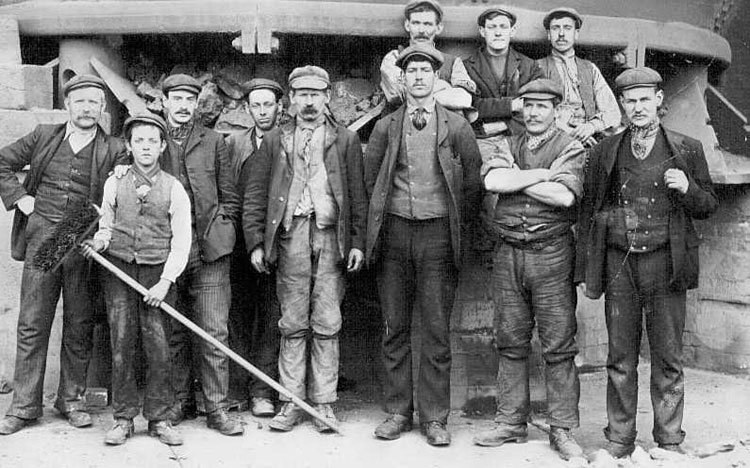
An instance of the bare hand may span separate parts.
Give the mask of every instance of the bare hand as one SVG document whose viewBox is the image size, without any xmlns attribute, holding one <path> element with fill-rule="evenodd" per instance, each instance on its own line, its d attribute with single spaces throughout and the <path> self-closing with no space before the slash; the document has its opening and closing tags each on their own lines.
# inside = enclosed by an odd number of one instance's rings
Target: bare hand
<svg viewBox="0 0 750 468">
<path fill-rule="evenodd" d="M 596 130 L 593 124 L 589 123 L 582 123 L 571 130 L 570 134 L 571 136 L 582 142 L 584 142 L 594 135 Z"/>
<path fill-rule="evenodd" d="M 665 171 L 664 176 L 664 180 L 665 184 L 668 188 L 676 190 L 680 193 L 684 195 L 687 191 L 689 186 L 689 182 L 687 177 L 684 172 L 679 169 L 674 168 L 670 168 Z"/>
<path fill-rule="evenodd" d="M 159 282 L 151 288 L 149 290 L 143 299 L 144 302 L 153 307 L 159 307 L 169 291 L 172 283 L 168 279 L 161 278 Z"/>
<path fill-rule="evenodd" d="M 130 168 L 130 165 L 116 165 L 113 171 L 113 175 L 118 179 L 122 178 L 127 173 Z"/>
<path fill-rule="evenodd" d="M 16 206 L 24 215 L 29 216 L 34 210 L 35 202 L 35 198 L 29 195 L 25 195 L 18 199 L 15 204 Z"/>
<path fill-rule="evenodd" d="M 364 255 L 362 251 L 353 247 L 349 252 L 348 259 L 347 268 L 347 272 L 356 272 L 360 270 L 363 264 L 364 260 Z"/>
<path fill-rule="evenodd" d="M 264 257 L 264 250 L 262 246 L 259 246 L 254 249 L 251 254 L 250 259 L 251 264 L 256 271 L 267 274 L 270 273 Z"/>
<path fill-rule="evenodd" d="M 94 251 L 95 252 L 100 252 L 105 249 L 105 245 L 104 241 L 96 239 L 88 239 L 83 242 L 81 247 L 82 249 L 82 253 L 85 258 L 91 258 Z"/>
</svg>

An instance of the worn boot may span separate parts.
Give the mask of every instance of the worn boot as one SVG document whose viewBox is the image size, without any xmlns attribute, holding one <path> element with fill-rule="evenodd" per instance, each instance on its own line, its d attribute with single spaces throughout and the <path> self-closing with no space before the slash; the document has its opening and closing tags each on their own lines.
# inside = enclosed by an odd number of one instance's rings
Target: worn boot
<svg viewBox="0 0 750 468">
<path fill-rule="evenodd" d="M 169 421 L 163 420 L 159 421 L 149 421 L 148 426 L 148 434 L 153 437 L 158 437 L 159 441 L 170 446 L 182 445 L 183 441 L 182 435 L 173 427 Z"/>
<path fill-rule="evenodd" d="M 207 419 L 207 426 L 212 429 L 216 430 L 222 434 L 228 436 L 241 435 L 244 433 L 244 429 L 240 421 L 234 418 L 230 418 L 224 409 L 219 409 L 208 414 Z"/>
<path fill-rule="evenodd" d="M 6 415 L 0 422 L 0 435 L 8 435 L 13 434 L 19 431 L 23 428 L 36 422 L 36 419 L 28 419 L 22 418 L 12 415 Z"/>
<path fill-rule="evenodd" d="M 331 423 L 335 426 L 338 426 L 338 421 L 333 409 L 330 404 L 318 404 L 315 408 L 324 418 L 327 421 Z M 327 433 L 334 432 L 334 430 L 320 421 L 316 418 L 313 418 L 313 424 L 317 431 L 323 433 Z"/>
<path fill-rule="evenodd" d="M 635 444 L 624 444 L 612 441 L 608 441 L 605 450 L 610 453 L 611 456 L 617 459 L 626 457 L 632 454 L 635 448 Z"/>
<path fill-rule="evenodd" d="M 407 432 L 412 430 L 412 419 L 406 416 L 398 414 L 390 414 L 383 422 L 376 427 L 374 434 L 378 438 L 386 440 L 393 440 L 398 439 L 403 432 Z"/>
<path fill-rule="evenodd" d="M 87 412 L 80 410 L 72 410 L 65 413 L 64 414 L 70 425 L 77 428 L 89 427 L 93 424 L 91 416 Z"/>
<path fill-rule="evenodd" d="M 269 417 L 275 415 L 275 408 L 273 403 L 270 398 L 262 397 L 252 397 L 252 414 L 259 417 Z"/>
<path fill-rule="evenodd" d="M 272 430 L 287 432 L 292 430 L 294 426 L 301 422 L 304 415 L 302 410 L 293 402 L 286 402 L 281 409 L 269 423 L 269 428 L 274 429 Z"/>
<path fill-rule="evenodd" d="M 430 421 L 425 423 L 421 423 L 421 431 L 426 437 L 428 444 L 435 446 L 448 446 L 451 442 L 451 434 L 447 431 L 445 423 L 440 421 Z"/>
<path fill-rule="evenodd" d="M 134 425 L 132 419 L 121 418 L 117 418 L 114 424 L 106 434 L 104 441 L 106 445 L 121 445 L 125 443 L 127 438 L 132 436 L 134 431 Z"/>
<path fill-rule="evenodd" d="M 561 458 L 566 461 L 572 458 L 579 458 L 583 457 L 583 450 L 575 440 L 571 434 L 570 429 L 556 426 L 551 426 L 549 437 L 550 444 L 553 449 L 558 452 Z"/>
<path fill-rule="evenodd" d="M 527 441 L 528 435 L 526 424 L 516 425 L 497 424 L 494 429 L 481 432 L 473 437 L 474 444 L 482 446 L 491 447 L 500 446 L 507 442 L 524 443 Z"/>
</svg>

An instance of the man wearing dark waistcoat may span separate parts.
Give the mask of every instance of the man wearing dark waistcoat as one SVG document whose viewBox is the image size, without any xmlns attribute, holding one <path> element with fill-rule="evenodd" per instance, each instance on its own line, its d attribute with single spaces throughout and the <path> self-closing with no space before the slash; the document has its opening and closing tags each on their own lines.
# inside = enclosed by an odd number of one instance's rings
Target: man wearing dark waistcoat
<svg viewBox="0 0 750 468">
<path fill-rule="evenodd" d="M 576 10 L 564 6 L 549 11 L 542 21 L 552 48 L 551 54 L 536 61 L 543 76 L 557 82 L 563 87 L 564 93 L 563 101 L 558 108 L 557 125 L 588 147 L 592 146 L 605 135 L 604 132 L 611 132 L 621 125 L 621 116 L 617 101 L 612 91 L 596 65 L 575 55 L 575 43 L 578 39 L 583 20 Z"/>
<path fill-rule="evenodd" d="M 476 86 L 469 76 L 461 58 L 447 53 L 443 53 L 444 60 L 439 71 L 439 79 L 435 86 L 435 100 L 448 109 L 461 110 L 470 108 L 472 96 L 476 90 Z M 437 0 L 408 0 L 404 10 L 404 27 L 409 37 L 409 45 L 426 44 L 435 47 L 435 39 L 444 29 L 442 8 Z M 381 80 L 380 84 L 388 104 L 383 116 L 398 108 L 406 100 L 406 92 L 403 71 L 396 63 L 404 46 L 389 52 L 383 59 L 380 66 Z"/>
<path fill-rule="evenodd" d="M 260 273 L 254 270 L 250 264 L 241 224 L 237 228 L 237 240 L 232 258 L 231 274 L 232 282 L 232 305 L 230 311 L 230 343 L 236 352 L 244 351 L 248 360 L 273 379 L 278 379 L 279 330 L 277 324 L 280 317 L 279 303 L 276 294 L 274 272 Z M 277 127 L 277 119 L 281 111 L 282 87 L 274 81 L 256 77 L 245 84 L 248 94 L 247 99 L 254 126 L 247 131 L 229 136 L 227 142 L 238 194 L 244 200 L 245 188 L 250 176 L 251 161 L 257 154 L 265 134 Z M 248 391 L 251 399 L 251 411 L 256 416 L 271 416 L 275 414 L 274 400 L 275 392 L 259 379 L 250 377 L 245 370 L 230 363 L 232 389 L 237 386 L 242 387 L 240 397 L 244 399 Z"/>
<path fill-rule="evenodd" d="M 189 75 L 171 75 L 163 82 L 164 105 L 169 136 L 167 149 L 162 159 L 162 169 L 177 178 L 186 190 L 191 201 L 193 238 L 187 267 L 176 283 L 178 308 L 200 327 L 224 344 L 228 344 L 228 318 L 231 296 L 230 277 L 230 258 L 236 238 L 235 223 L 239 217 L 240 201 L 234 184 L 231 164 L 223 136 L 193 120 L 201 85 Z M 208 426 L 225 435 L 238 435 L 244 432 L 241 422 L 227 416 L 229 376 L 229 358 L 219 350 L 195 336 L 179 322 L 173 321 L 170 342 L 173 366 L 173 383 L 179 403 L 173 419 L 177 424 L 185 417 L 195 417 L 195 403 L 191 388 L 193 362 L 197 362 L 198 376 L 201 384 Z"/>
<path fill-rule="evenodd" d="M 365 226 L 367 203 L 364 186 L 360 140 L 355 133 L 335 123 L 325 111 L 330 98 L 330 81 L 328 73 L 320 67 L 308 65 L 294 69 L 289 77 L 290 100 L 297 110 L 295 119 L 266 135 L 258 153 L 252 160 L 243 209 L 243 225 L 247 247 L 253 267 L 260 273 L 268 272 L 271 265 L 276 264 L 277 294 L 281 306 L 279 366 L 280 383 L 301 399 L 309 398 L 321 415 L 332 423 L 337 423 L 332 404 L 336 401 L 339 370 L 339 333 L 342 323 L 340 305 L 343 299 L 345 272 L 358 272 L 364 261 Z M 303 417 L 303 411 L 285 395 L 279 395 L 284 405 L 268 425 L 275 431 L 290 431 Z M 319 432 L 327 432 L 331 429 L 316 419 L 312 421 Z"/>
<path fill-rule="evenodd" d="M 104 288 L 112 353 L 112 406 L 115 423 L 104 437 L 107 445 L 122 445 L 134 432 L 133 418 L 138 415 L 140 406 L 135 374 L 137 350 L 142 349 L 147 362 L 146 387 L 143 398 L 143 414 L 148 423 L 148 433 L 168 445 L 181 445 L 182 438 L 169 421 L 174 394 L 170 379 L 169 318 L 158 306 L 166 299 L 173 304 L 175 282 L 187 263 L 191 241 L 191 217 L 189 199 L 182 186 L 174 177 L 160 170 L 159 159 L 166 147 L 167 128 L 163 118 L 149 113 L 129 117 L 123 125 L 126 146 L 133 156 L 133 163 L 123 177 L 110 176 L 105 183 L 99 229 L 91 240 L 87 240 L 84 255 L 90 255 L 92 251 L 104 251 L 110 262 L 149 290 L 144 297 L 109 271 L 104 274 Z"/>
<path fill-rule="evenodd" d="M 592 150 L 586 180 L 580 220 L 576 281 L 585 281 L 585 294 L 595 299 L 605 293 L 605 314 L 609 340 L 607 366 L 607 404 L 608 424 L 604 431 L 610 453 L 617 458 L 629 455 L 635 448 L 638 383 L 637 370 L 644 318 L 651 356 L 651 397 L 654 415 L 653 438 L 660 448 L 680 452 L 685 433 L 682 428 L 684 401 L 684 380 L 682 364 L 682 338 L 685 322 L 686 290 L 698 287 L 698 247 L 700 240 L 691 219 L 706 219 L 717 209 L 718 201 L 713 191 L 701 142 L 667 129 L 660 124 L 658 110 L 663 101 L 662 77 L 654 70 L 644 66 L 624 71 L 616 80 L 622 105 L 630 123 L 627 130 L 604 140 Z"/>
<path fill-rule="evenodd" d="M 521 115 L 522 99 L 518 97 L 519 89 L 528 82 L 541 77 L 541 73 L 532 59 L 516 51 L 510 44 L 515 34 L 517 18 L 511 11 L 502 8 L 492 7 L 479 14 L 478 21 L 479 33 L 484 42 L 465 62 L 466 68 L 477 89 L 471 104 L 476 110 L 475 116 L 468 115 L 476 134 L 479 146 L 484 160 L 498 157 L 498 152 L 508 152 L 508 136 L 524 132 Z"/>
<path fill-rule="evenodd" d="M 399 109 L 377 123 L 368 144 L 365 160 L 365 180 L 371 199 L 368 215 L 367 259 L 376 268 L 378 287 L 385 326 L 383 340 L 385 409 L 389 416 L 374 431 L 378 438 L 392 440 L 411 429 L 414 410 L 411 341 L 412 308 L 418 307 L 421 315 L 421 351 L 417 409 L 422 430 L 429 444 L 441 446 L 450 444 L 451 438 L 446 426 L 450 409 L 450 386 L 451 352 L 449 327 L 466 227 L 478 210 L 481 194 L 479 171 L 481 160 L 473 134 L 467 120 L 437 104 L 433 91 L 443 60 L 442 54 L 430 45 L 418 44 L 406 48 L 398 57 L 397 64 L 404 72 L 407 100 Z"/>
<path fill-rule="evenodd" d="M 582 144 L 555 126 L 555 109 L 564 93 L 557 83 L 547 79 L 536 79 L 520 89 L 523 100 L 523 114 L 526 131 L 512 138 L 510 158 L 490 160 L 483 168 L 485 189 L 499 194 L 495 209 L 482 215 L 492 217 L 485 222 L 497 239 L 494 252 L 491 287 L 495 309 L 495 341 L 499 356 L 496 428 L 475 435 L 474 443 L 484 446 L 497 446 L 507 442 L 526 442 L 527 423 L 530 413 L 529 360 L 533 327 L 536 323 L 544 360 L 550 444 L 565 460 L 584 455 L 570 431 L 579 426 L 579 403 L 580 386 L 574 358 L 577 353 L 575 337 L 577 326 L 575 314 L 576 292 L 573 281 L 574 253 L 572 226 L 576 219 L 576 203 L 582 195 L 585 152 Z"/>
<path fill-rule="evenodd" d="M 105 105 L 104 96 L 105 84 L 100 78 L 88 75 L 79 75 L 67 82 L 62 88 L 70 120 L 65 125 L 40 125 L 31 133 L 0 151 L 0 195 L 7 210 L 16 209 L 12 239 L 12 258 L 24 261 L 19 312 L 13 400 L 5 418 L 0 423 L 0 434 L 12 434 L 42 416 L 43 384 L 50 331 L 61 291 L 63 298 L 63 328 L 60 358 L 60 379 L 55 406 L 74 427 L 90 426 L 92 422 L 82 398 L 86 387 L 86 375 L 91 351 L 94 320 L 89 285 L 89 264 L 81 255 L 71 255 L 54 271 L 44 272 L 33 265 L 32 260 L 40 246 L 61 222 L 82 204 L 101 203 L 103 183 L 115 165 L 127 163 L 128 157 L 122 142 L 106 134 L 98 123 Z M 30 168 L 24 183 L 20 184 L 15 174 L 28 164 Z"/>
</svg>

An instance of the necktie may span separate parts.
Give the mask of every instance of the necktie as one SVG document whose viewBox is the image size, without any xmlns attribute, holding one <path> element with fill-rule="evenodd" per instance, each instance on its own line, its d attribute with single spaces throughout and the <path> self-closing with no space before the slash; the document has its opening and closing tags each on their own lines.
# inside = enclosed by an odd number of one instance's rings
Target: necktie
<svg viewBox="0 0 750 468">
<path fill-rule="evenodd" d="M 414 126 L 418 131 L 424 128 L 426 124 L 425 112 L 425 108 L 419 107 L 414 112 L 412 116 L 412 122 Z"/>
</svg>

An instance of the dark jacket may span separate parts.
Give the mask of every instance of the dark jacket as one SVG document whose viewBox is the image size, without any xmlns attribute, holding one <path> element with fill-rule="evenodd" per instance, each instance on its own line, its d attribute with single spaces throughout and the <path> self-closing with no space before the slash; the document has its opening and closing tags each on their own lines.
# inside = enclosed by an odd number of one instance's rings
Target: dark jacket
<svg viewBox="0 0 750 468">
<path fill-rule="evenodd" d="M 682 170 L 689 179 L 688 192 L 684 195 L 670 189 L 670 200 L 672 207 L 669 217 L 669 243 L 672 265 L 671 289 L 677 291 L 696 288 L 698 284 L 699 267 L 698 250 L 700 240 L 691 219 L 706 219 L 718 208 L 718 201 L 713 189 L 701 143 L 687 136 L 662 128 L 670 151 L 668 167 Z M 625 131 L 607 138 L 593 148 L 589 157 L 590 165 L 586 175 L 578 229 L 577 258 L 575 282 L 586 281 L 586 296 L 597 299 L 606 289 L 607 211 L 615 202 L 608 194 L 614 189 L 617 156 Z"/>
<path fill-rule="evenodd" d="M 276 262 L 278 233 L 283 221 L 293 176 L 294 140 L 296 126 L 294 119 L 265 135 L 260 148 L 251 160 L 243 208 L 243 229 L 249 254 L 258 246 L 264 246 L 266 261 Z M 346 259 L 351 248 L 356 248 L 364 252 L 367 202 L 364 185 L 361 144 L 357 134 L 329 120 L 326 128 L 324 162 L 329 183 L 339 210 L 337 229 L 338 247 L 342 259 Z"/>
<path fill-rule="evenodd" d="M 194 223 L 203 262 L 212 262 L 232 252 L 236 238 L 235 223 L 239 221 L 240 207 L 240 199 L 236 190 L 227 148 L 222 135 L 197 123 L 185 143 L 185 164 L 193 200 Z M 160 159 L 162 169 L 179 179 L 179 145 L 169 140 L 167 149 Z"/>
<path fill-rule="evenodd" d="M 244 193 L 247 181 L 249 164 L 248 162 L 258 150 L 255 137 L 255 129 L 254 127 L 247 130 L 229 135 L 225 141 L 228 148 L 234 183 L 237 189 L 240 201 L 244 200 Z"/>
<path fill-rule="evenodd" d="M 30 133 L 13 143 L 0 150 L 0 196 L 7 210 L 15 209 L 15 202 L 25 195 L 35 196 L 42 174 L 64 139 L 67 124 L 57 125 L 39 125 Z M 107 135 L 103 129 L 99 126 L 94 142 L 89 192 L 89 199 L 94 203 L 101 205 L 104 184 L 110 171 L 117 165 L 129 163 L 129 158 L 122 140 Z M 12 258 L 23 261 L 25 253 L 25 238 L 24 234 L 26 218 L 20 210 L 16 210 L 14 218 L 11 239 Z M 15 173 L 23 169 L 28 163 L 29 171 L 23 183 L 20 183 Z"/>
<path fill-rule="evenodd" d="M 461 253 L 461 236 L 467 225 L 475 220 L 480 207 L 482 188 L 479 173 L 481 158 L 474 135 L 467 121 L 462 117 L 436 104 L 436 112 L 433 118 L 437 118 L 437 155 L 449 196 L 449 214 L 455 265 L 460 265 Z M 400 151 L 404 117 L 406 112 L 406 105 L 378 121 L 370 137 L 366 151 L 365 162 L 365 181 L 370 203 L 367 221 L 367 236 L 366 257 L 370 264 L 377 258 L 380 243 L 384 241 L 381 230 L 389 196 L 393 186 L 394 168 Z"/>
<path fill-rule="evenodd" d="M 523 128 L 523 124 L 520 114 L 514 118 L 511 108 L 511 104 L 514 98 L 518 97 L 518 92 L 521 87 L 532 80 L 543 77 L 541 72 L 532 59 L 516 51 L 511 47 L 508 52 L 504 80 L 498 80 L 486 56 L 485 47 L 480 47 L 469 57 L 463 61 L 470 76 L 477 86 L 477 92 L 471 104 L 479 112 L 479 118 L 474 124 L 475 128 L 480 128 L 482 123 L 503 120 L 511 127 L 512 134 L 519 134 Z"/>
</svg>

